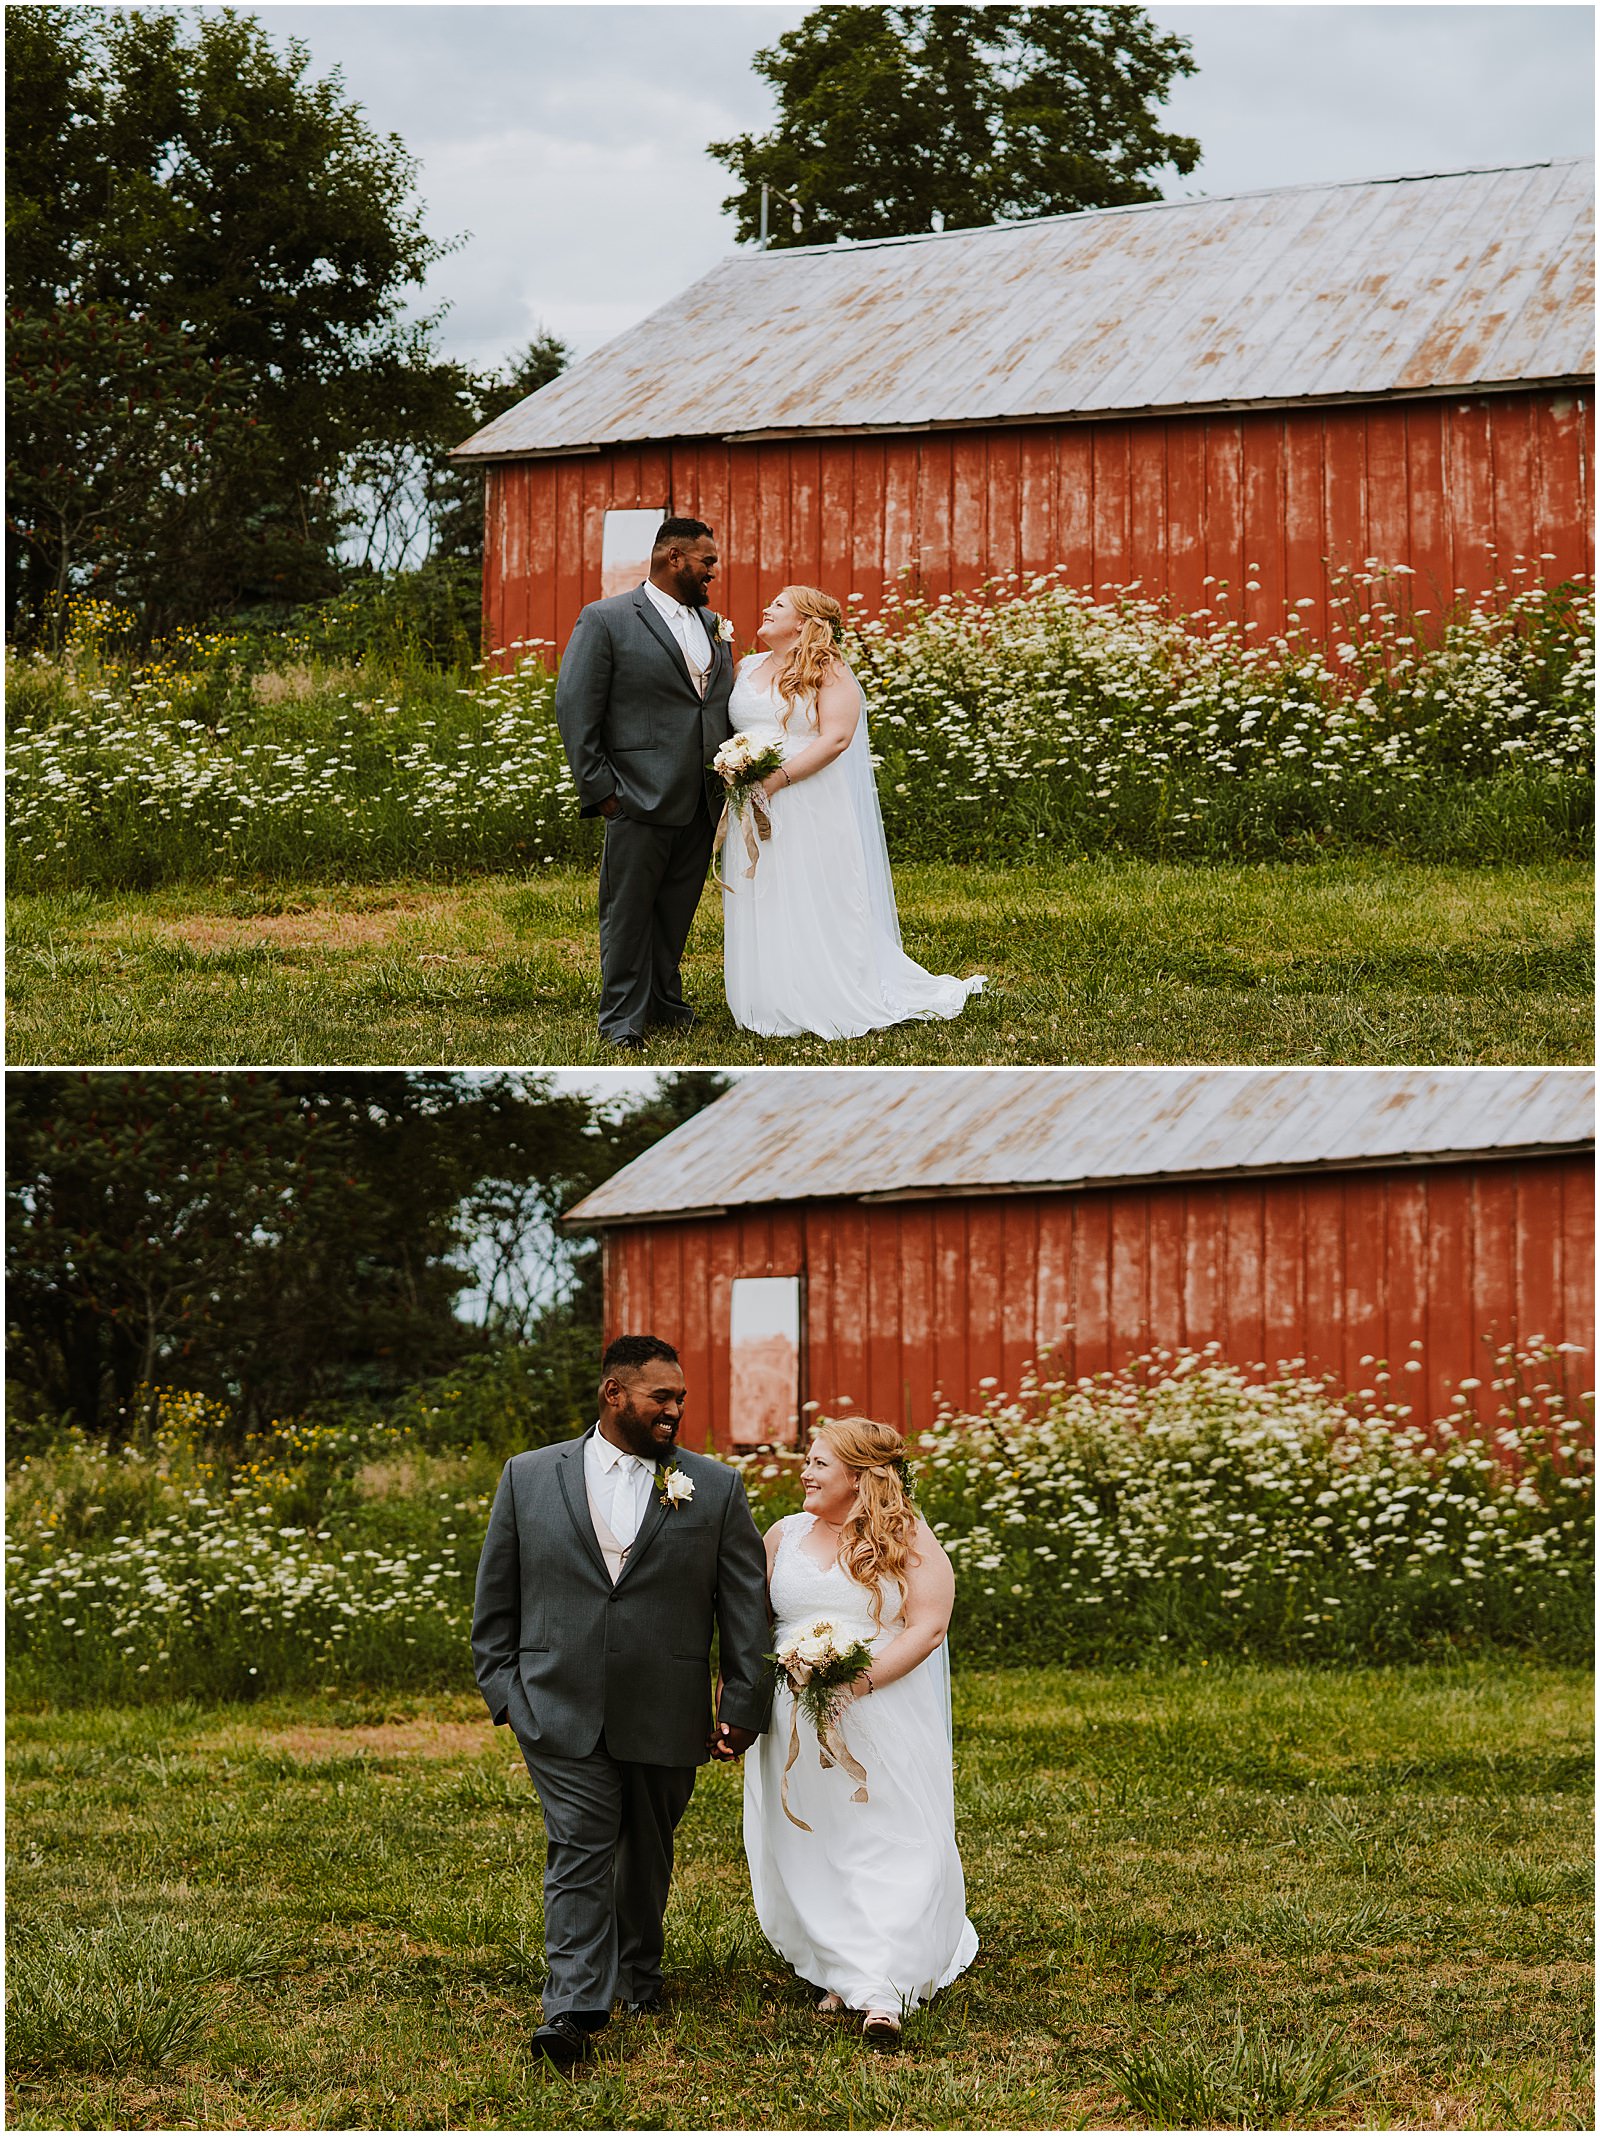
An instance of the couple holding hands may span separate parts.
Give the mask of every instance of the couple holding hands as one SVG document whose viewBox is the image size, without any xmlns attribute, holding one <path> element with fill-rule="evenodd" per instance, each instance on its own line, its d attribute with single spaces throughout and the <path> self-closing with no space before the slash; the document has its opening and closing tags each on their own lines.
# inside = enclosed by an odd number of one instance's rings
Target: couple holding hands
<svg viewBox="0 0 1600 2136">
<path fill-rule="evenodd" d="M 652 1335 L 618 1337 L 603 1356 L 597 1425 L 578 1439 L 514 1455 L 500 1477 L 478 1573 L 472 1638 L 476 1676 L 494 1721 L 513 1729 L 543 1809 L 547 1844 L 543 1905 L 548 1979 L 534 2051 L 564 2070 L 579 2061 L 618 2001 L 637 2016 L 658 2014 L 673 1838 L 702 1762 L 745 1759 L 744 1836 L 757 1918 L 769 1942 L 818 1996 L 822 2014 L 853 2012 L 868 2044 L 893 2047 L 905 2012 L 963 1972 L 977 1951 L 955 1842 L 948 1663 L 944 1643 L 955 1592 L 949 1560 L 908 1497 L 900 1433 L 863 1418 L 818 1425 L 803 1472 L 804 1508 L 759 1535 L 738 1472 L 718 1460 L 678 1449 L 687 1388 L 675 1350 Z M 773 1661 L 821 1627 L 859 1672 L 835 1694 L 827 1728 Z M 720 1675 L 713 1713 L 709 1659 L 715 1634 Z"/>
<path fill-rule="evenodd" d="M 911 1019 L 954 1018 L 984 980 L 930 975 L 903 952 L 860 684 L 842 657 L 843 612 L 837 599 L 812 587 L 788 586 L 767 605 L 757 636 L 761 650 L 736 663 L 731 623 L 708 607 L 719 558 L 711 529 L 696 518 L 667 518 L 656 537 L 645 583 L 583 609 L 559 666 L 555 711 L 583 813 L 606 819 L 599 891 L 602 1039 L 622 1049 L 641 1050 L 651 1027 L 685 1030 L 696 1020 L 681 991 L 681 959 L 717 839 L 707 785 L 708 768 L 736 732 L 748 738 L 750 755 L 773 766 L 743 802 L 761 828 L 731 842 L 725 870 L 724 972 L 728 1006 L 738 1026 L 763 1035 L 849 1038 Z M 752 857 L 746 869 L 733 856 L 741 842 Z"/>
</svg>

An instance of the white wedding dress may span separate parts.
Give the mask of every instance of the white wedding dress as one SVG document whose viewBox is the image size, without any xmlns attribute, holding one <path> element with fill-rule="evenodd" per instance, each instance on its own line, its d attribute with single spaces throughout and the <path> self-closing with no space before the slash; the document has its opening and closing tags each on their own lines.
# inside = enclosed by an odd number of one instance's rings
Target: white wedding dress
<svg viewBox="0 0 1600 2136">
<path fill-rule="evenodd" d="M 903 952 L 863 709 L 845 752 L 819 771 L 777 791 L 771 801 L 772 838 L 763 844 L 752 876 L 740 827 L 732 818 L 723 852 L 725 987 L 730 1010 L 738 1026 L 764 1035 L 848 1038 L 913 1019 L 954 1019 L 984 982 L 981 975 L 965 979 L 929 974 Z M 818 734 L 814 701 L 798 701 L 784 729 L 782 701 L 767 687 L 775 655 L 747 658 L 734 684 L 728 713 L 734 728 L 791 756 L 808 746 Z"/>
<path fill-rule="evenodd" d="M 799 1753 L 789 1775 L 789 1807 L 811 1830 L 801 1831 L 782 1810 L 781 1786 L 791 1740 L 792 1694 L 780 1685 L 770 1727 L 745 1758 L 744 1836 L 757 1917 L 766 1938 L 802 1979 L 839 1996 L 852 2009 L 896 2012 L 927 1999 L 971 1964 L 979 1943 L 966 1914 L 963 1874 L 955 1840 L 948 1662 L 944 1646 L 904 1677 L 846 1705 L 840 1732 L 867 1775 L 867 1802 L 853 1801 L 856 1783 L 846 1770 L 822 1766 L 815 1729 L 799 1716 Z M 887 1590 L 882 1631 L 872 1621 L 868 1592 L 836 1562 L 825 1566 L 800 1547 L 815 1517 L 801 1512 L 783 1521 L 770 1584 L 778 1646 L 818 1617 L 828 1617 L 842 1636 L 884 1646 L 902 1628 L 892 1586 Z"/>
</svg>

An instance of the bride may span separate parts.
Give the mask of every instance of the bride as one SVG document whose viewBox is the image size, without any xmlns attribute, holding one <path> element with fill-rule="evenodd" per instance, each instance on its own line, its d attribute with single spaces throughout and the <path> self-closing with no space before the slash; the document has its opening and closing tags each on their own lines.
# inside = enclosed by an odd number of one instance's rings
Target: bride
<svg viewBox="0 0 1600 2136">
<path fill-rule="evenodd" d="M 725 980 L 729 1008 L 738 1026 L 766 1035 L 848 1038 L 911 1019 L 955 1018 L 984 979 L 932 976 L 903 953 L 882 821 L 871 766 L 863 697 L 855 677 L 836 650 L 844 616 L 838 601 L 813 587 L 788 586 L 767 607 L 757 636 L 767 649 L 742 661 L 729 705 L 730 722 L 760 745 L 776 744 L 783 764 L 764 781 L 773 829 L 750 876 L 729 842 L 726 855 Z"/>
<path fill-rule="evenodd" d="M 775 1523 L 765 1538 L 777 1649 L 819 1617 L 829 1618 L 842 1645 L 858 1637 L 874 1651 L 871 1667 L 856 1683 L 839 1729 L 866 1777 L 867 1800 L 856 1800 L 856 1780 L 836 1764 L 823 1765 L 815 1731 L 800 1720 L 784 1809 L 783 1781 L 791 1748 L 792 1694 L 780 1681 L 771 1726 L 745 1760 L 744 1836 L 757 1918 L 771 1945 L 822 1994 L 821 2012 L 861 2011 L 864 2037 L 878 2047 L 898 2042 L 902 2013 L 960 1975 L 977 1952 L 955 1840 L 948 1660 L 943 1644 L 955 1593 L 950 1561 L 905 1494 L 902 1437 L 890 1427 L 864 1418 L 821 1423 L 802 1473 L 806 1509 Z"/>
</svg>

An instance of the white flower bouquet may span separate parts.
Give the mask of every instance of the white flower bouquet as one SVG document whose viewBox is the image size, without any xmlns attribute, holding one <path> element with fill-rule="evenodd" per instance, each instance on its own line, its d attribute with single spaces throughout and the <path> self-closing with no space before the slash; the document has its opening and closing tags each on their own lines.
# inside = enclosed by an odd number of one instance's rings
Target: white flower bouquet
<svg viewBox="0 0 1600 2136">
<path fill-rule="evenodd" d="M 751 791 L 782 766 L 782 751 L 773 742 L 758 746 L 749 734 L 739 730 L 720 746 L 713 760 L 713 767 L 723 782 L 730 804 L 738 812 Z"/>
<path fill-rule="evenodd" d="M 867 1802 L 866 1771 L 844 1742 L 839 1726 L 849 1687 L 869 1670 L 873 1659 L 871 1648 L 859 1638 L 843 1643 L 831 1619 L 816 1619 L 771 1656 L 780 1682 L 789 1686 L 794 1696 L 790 1744 L 781 1787 L 782 1808 L 789 1821 L 806 1832 L 812 1828 L 791 1811 L 788 1799 L 789 1775 L 799 1752 L 798 1722 L 802 1712 L 816 1733 L 821 1767 L 841 1767 L 858 1783 L 851 1800 Z"/>
<path fill-rule="evenodd" d="M 758 745 L 749 734 L 739 730 L 718 748 L 712 763 L 726 790 L 725 807 L 715 835 L 713 850 L 713 876 L 725 893 L 731 890 L 721 858 L 732 820 L 738 820 L 748 862 L 743 872 L 747 879 L 754 876 L 761 844 L 771 838 L 772 826 L 768 800 L 762 782 L 783 765 L 782 753 L 775 743 Z"/>
<path fill-rule="evenodd" d="M 842 1694 L 871 1668 L 872 1649 L 859 1638 L 842 1645 L 832 1620 L 816 1619 L 772 1657 L 780 1682 L 788 1684 L 799 1708 L 819 1733 L 836 1721 L 846 1702 Z"/>
</svg>

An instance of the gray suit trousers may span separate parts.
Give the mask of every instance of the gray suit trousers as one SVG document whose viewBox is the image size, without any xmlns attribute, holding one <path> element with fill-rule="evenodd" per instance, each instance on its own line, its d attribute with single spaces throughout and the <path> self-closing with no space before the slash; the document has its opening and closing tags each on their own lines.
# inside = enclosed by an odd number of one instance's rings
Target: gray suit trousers
<svg viewBox="0 0 1600 2136">
<path fill-rule="evenodd" d="M 604 2016 L 617 1998 L 630 2002 L 648 1999 L 661 1989 L 664 1920 L 673 1863 L 673 1834 L 693 1792 L 697 1769 L 612 1759 L 603 1741 L 585 1757 L 557 1757 L 518 1737 L 543 1812 L 547 1838 L 544 1890 L 547 1982 L 543 1998 L 544 2018 L 577 2013 Z"/>
<path fill-rule="evenodd" d="M 681 1023 L 686 1015 L 680 980 L 681 960 L 705 881 L 715 829 L 704 798 L 689 824 L 672 826 L 641 822 L 620 812 L 607 819 L 599 885 L 599 924 L 602 978 L 598 1025 L 602 1037 L 613 1040 L 642 1034 L 651 1023 Z"/>
</svg>

